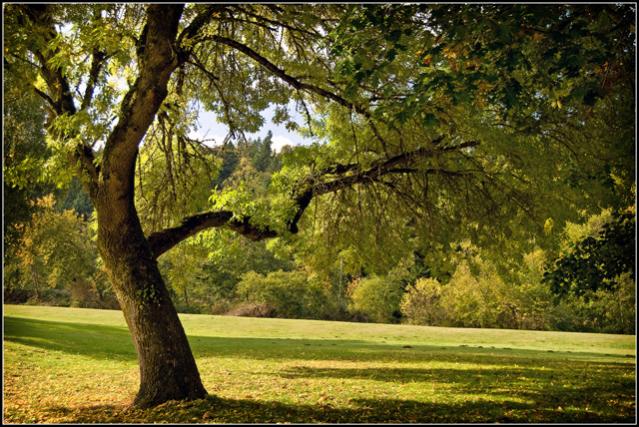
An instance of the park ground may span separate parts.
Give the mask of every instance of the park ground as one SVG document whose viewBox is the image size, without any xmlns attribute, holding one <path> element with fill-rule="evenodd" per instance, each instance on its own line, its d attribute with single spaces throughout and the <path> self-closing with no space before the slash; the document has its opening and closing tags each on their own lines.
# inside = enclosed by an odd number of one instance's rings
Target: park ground
<svg viewBox="0 0 639 427">
<path fill-rule="evenodd" d="M 140 410 L 129 407 L 138 386 L 138 368 L 132 343 L 121 311 L 51 307 L 4 305 L 4 423 L 139 423 L 269 423 L 290 422 L 323 423 L 502 422 L 635 422 L 636 409 L 636 336 L 600 334 L 486 329 L 473 329 L 281 319 L 266 319 L 180 314 L 205 385 L 211 397 L 193 402 L 169 402 L 152 409 Z"/>
</svg>

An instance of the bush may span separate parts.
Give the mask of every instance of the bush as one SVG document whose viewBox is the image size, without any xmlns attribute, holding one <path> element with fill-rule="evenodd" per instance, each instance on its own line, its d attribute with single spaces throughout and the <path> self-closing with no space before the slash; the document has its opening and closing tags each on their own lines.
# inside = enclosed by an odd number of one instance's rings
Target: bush
<svg viewBox="0 0 639 427">
<path fill-rule="evenodd" d="M 100 306 L 99 295 L 94 287 L 91 283 L 85 280 L 81 280 L 73 279 L 69 287 L 70 293 L 70 304 L 72 307 L 91 308 L 99 308 Z"/>
<path fill-rule="evenodd" d="M 351 283 L 349 290 L 351 302 L 349 306 L 349 311 L 355 315 L 362 314 L 370 321 L 381 323 L 386 323 L 398 321 L 400 304 L 402 296 L 402 290 L 401 285 L 397 282 L 384 277 L 376 276 L 371 276 L 373 277 L 357 279 Z"/>
<path fill-rule="evenodd" d="M 440 304 L 442 290 L 442 286 L 437 280 L 429 278 L 423 278 L 417 280 L 415 284 L 409 286 L 403 296 L 401 302 L 400 307 L 402 315 L 407 323 L 422 325 L 440 325 L 446 322 L 446 315 Z"/>
<path fill-rule="evenodd" d="M 23 304 L 27 302 L 32 295 L 32 291 L 24 289 L 10 287 L 6 286 L 4 289 L 4 304 Z"/>
<path fill-rule="evenodd" d="M 447 315 L 448 321 L 452 326 L 473 327 L 516 327 L 516 306 L 504 294 L 506 290 L 501 278 L 489 269 L 482 269 L 477 277 L 472 274 L 469 265 L 463 261 L 457 268 L 450 280 L 444 287 L 442 293 L 441 304 Z"/>
<path fill-rule="evenodd" d="M 477 258 L 479 270 L 478 274 L 473 274 L 467 261 L 460 263 L 448 283 L 443 285 L 433 279 L 419 279 L 415 284 L 408 287 L 401 304 L 402 313 L 408 323 L 441 326 L 535 329 L 552 329 L 552 294 L 548 288 L 540 284 L 507 284 L 499 275 L 493 265 Z"/>
<path fill-rule="evenodd" d="M 227 315 L 249 317 L 277 317 L 277 312 L 273 307 L 266 304 L 248 303 L 241 303 L 230 310 L 226 313 Z"/>
<path fill-rule="evenodd" d="M 627 272 L 616 277 L 614 281 L 615 283 L 613 293 L 606 293 L 605 297 L 600 300 L 607 309 L 605 313 L 606 324 L 604 332 L 609 332 L 627 334 L 636 334 L 636 284 L 632 274 Z"/>
<path fill-rule="evenodd" d="M 37 293 L 34 293 L 32 297 L 30 297 L 26 304 L 33 305 L 37 305 L 60 306 L 66 307 L 70 306 L 71 300 L 70 292 L 66 289 L 45 288 Z"/>
<path fill-rule="evenodd" d="M 554 296 L 548 286 L 540 283 L 531 283 L 517 286 L 518 308 L 518 326 L 520 329 L 537 330 L 551 330 L 555 328 L 556 319 L 559 317 L 558 312 L 553 302 Z"/>
<path fill-rule="evenodd" d="M 21 302 L 27 296 L 27 303 L 99 308 L 117 308 L 117 303 L 112 307 L 114 299 L 105 278 L 101 278 L 96 262 L 98 254 L 87 222 L 72 210 L 56 211 L 53 195 L 48 195 L 34 202 L 35 210 L 29 222 L 23 228 L 17 245 L 11 249 L 5 264 L 8 279 L 4 285 L 13 290 L 9 295 L 16 294 Z"/>
<path fill-rule="evenodd" d="M 635 321 L 636 317 L 635 302 L 635 282 L 631 274 L 627 272 L 616 277 L 610 284 L 611 290 L 601 288 L 596 291 L 589 291 L 580 296 L 572 295 L 562 298 L 558 305 L 558 311 L 561 315 L 556 322 L 556 328 L 562 330 L 631 334 L 635 334 Z"/>
<path fill-rule="evenodd" d="M 279 317 L 296 318 L 315 318 L 320 319 L 330 317 L 333 306 L 328 288 L 321 282 L 313 280 L 309 280 L 306 273 L 302 271 L 295 271 L 289 272 L 277 271 L 264 275 L 253 272 L 246 273 L 236 287 L 237 298 L 240 303 L 266 307 L 272 311 L 272 315 Z"/>
</svg>

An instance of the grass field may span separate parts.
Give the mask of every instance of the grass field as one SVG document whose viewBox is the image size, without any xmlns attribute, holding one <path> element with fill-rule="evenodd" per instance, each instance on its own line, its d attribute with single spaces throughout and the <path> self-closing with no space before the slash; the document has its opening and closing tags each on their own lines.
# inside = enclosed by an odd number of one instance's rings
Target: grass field
<svg viewBox="0 0 639 427">
<path fill-rule="evenodd" d="M 227 423 L 326 422 L 412 423 L 417 422 L 635 422 L 635 336 L 578 333 L 448 328 L 279 319 L 262 319 L 199 315 L 181 315 L 210 398 L 186 403 L 170 402 L 149 410 L 138 410 L 128 407 L 139 385 L 135 353 L 121 311 L 5 305 L 4 310 L 4 423 L 47 422 L 123 422 Z"/>
</svg>

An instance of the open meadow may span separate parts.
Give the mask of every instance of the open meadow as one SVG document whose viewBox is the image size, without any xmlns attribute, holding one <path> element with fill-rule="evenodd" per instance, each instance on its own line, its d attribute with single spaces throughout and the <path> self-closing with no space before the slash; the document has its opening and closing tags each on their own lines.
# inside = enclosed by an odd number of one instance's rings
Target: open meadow
<svg viewBox="0 0 639 427">
<path fill-rule="evenodd" d="M 454 328 L 300 320 L 251 318 L 180 314 L 210 398 L 191 402 L 169 402 L 148 410 L 129 408 L 138 386 L 138 366 L 133 345 L 121 311 L 33 306 L 4 305 L 4 423 L 113 422 L 210 423 L 343 422 L 635 422 L 635 336 L 601 334 Z"/>
</svg>

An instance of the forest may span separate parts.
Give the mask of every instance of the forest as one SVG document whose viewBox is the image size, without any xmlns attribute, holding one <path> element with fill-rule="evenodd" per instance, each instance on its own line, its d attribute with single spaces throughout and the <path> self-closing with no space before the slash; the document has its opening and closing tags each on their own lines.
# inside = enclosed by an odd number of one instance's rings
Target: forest
<svg viewBox="0 0 639 427">
<path fill-rule="evenodd" d="M 206 394 L 177 313 L 387 323 L 437 326 L 635 334 L 636 270 L 636 75 L 636 9 L 630 4 L 579 5 L 333 4 L 215 4 L 65 4 L 4 6 L 4 303 L 122 309 L 140 362 L 141 385 L 134 404 L 147 408 L 172 399 L 199 398 Z M 273 108 L 272 121 L 312 141 L 275 150 L 264 111 Z M 212 112 L 229 131 L 222 140 L 206 141 L 193 136 L 203 111 Z"/>
</svg>

